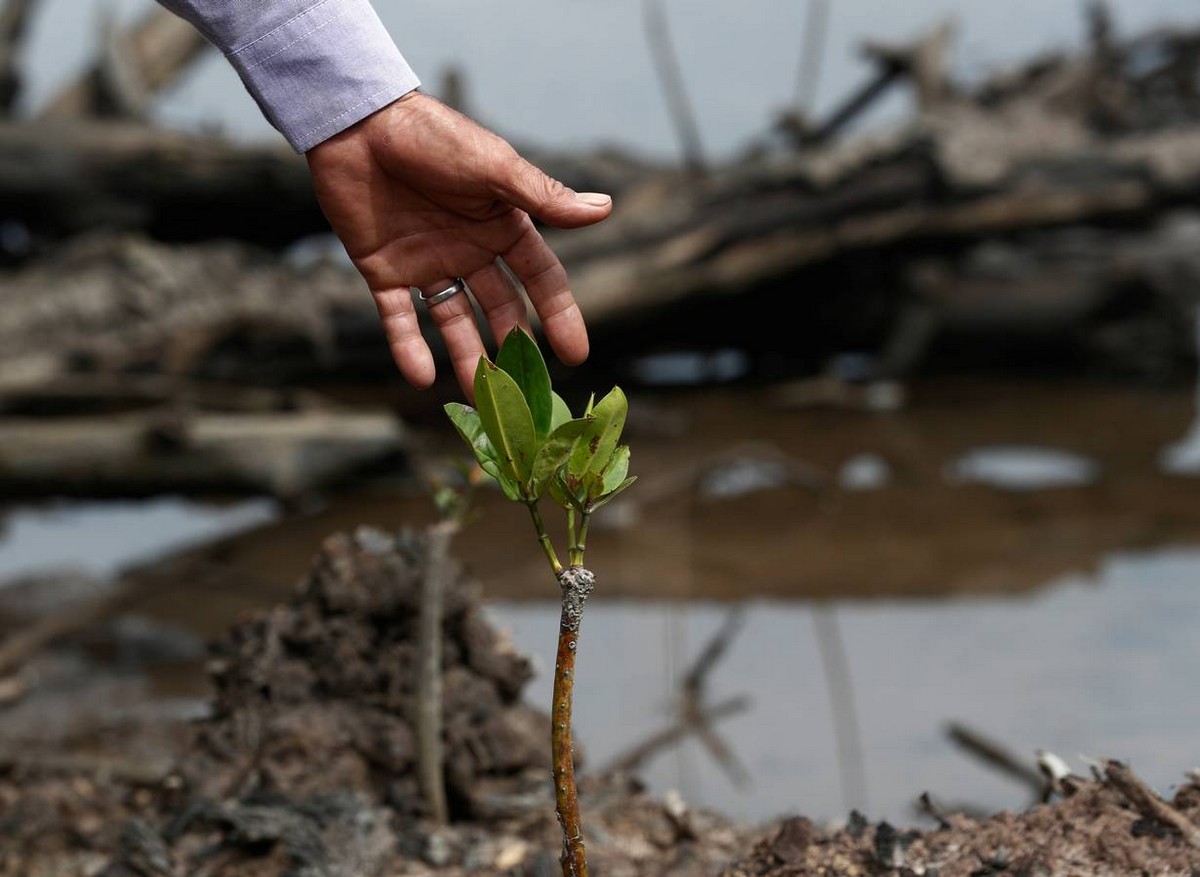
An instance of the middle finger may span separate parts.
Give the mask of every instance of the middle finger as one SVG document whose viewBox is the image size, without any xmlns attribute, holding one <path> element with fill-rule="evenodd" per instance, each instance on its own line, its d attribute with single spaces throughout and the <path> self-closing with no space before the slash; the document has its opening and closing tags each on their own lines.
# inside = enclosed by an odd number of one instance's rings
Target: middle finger
<svg viewBox="0 0 1200 877">
<path fill-rule="evenodd" d="M 528 315 L 525 300 L 501 263 L 497 260 L 466 276 L 471 293 L 480 306 L 489 325 L 496 344 L 500 345 L 513 327 L 519 325 L 529 331 Z"/>
</svg>

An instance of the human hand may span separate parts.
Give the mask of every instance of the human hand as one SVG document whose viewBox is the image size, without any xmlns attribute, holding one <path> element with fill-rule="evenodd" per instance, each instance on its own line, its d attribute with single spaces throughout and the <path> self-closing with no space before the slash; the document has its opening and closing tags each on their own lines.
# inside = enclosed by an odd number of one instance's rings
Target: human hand
<svg viewBox="0 0 1200 877">
<path fill-rule="evenodd" d="M 414 91 L 306 153 L 318 202 L 374 296 L 393 357 L 405 378 L 418 389 L 430 386 L 435 378 L 435 365 L 414 311 L 411 286 L 432 293 L 449 286 L 454 277 L 463 277 L 486 317 L 497 343 L 517 324 L 527 325 L 526 303 L 497 260 L 502 259 L 522 282 L 555 355 L 568 366 L 582 362 L 589 352 L 585 323 L 568 285 L 567 273 L 534 226 L 531 216 L 560 229 L 596 224 L 611 213 L 612 201 L 607 195 L 576 193 L 523 160 L 506 141 L 430 96 Z M 468 295 L 459 294 L 428 308 L 443 338 L 461 388 L 470 400 L 477 359 L 485 352 Z"/>
</svg>

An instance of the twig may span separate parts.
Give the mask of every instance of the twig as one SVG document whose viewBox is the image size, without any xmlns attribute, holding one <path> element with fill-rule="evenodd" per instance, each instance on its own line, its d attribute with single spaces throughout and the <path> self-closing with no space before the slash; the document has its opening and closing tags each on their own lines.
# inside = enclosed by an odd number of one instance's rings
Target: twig
<svg viewBox="0 0 1200 877">
<path fill-rule="evenodd" d="M 737 606 L 728 613 L 723 623 L 701 651 L 685 675 L 682 686 L 685 700 L 697 705 L 701 702 L 708 675 L 728 650 L 731 643 L 744 624 L 745 611 L 741 606 Z"/>
<path fill-rule="evenodd" d="M 947 728 L 946 732 L 949 739 L 969 754 L 973 755 L 988 765 L 1026 786 L 1039 798 L 1043 793 L 1046 783 L 1038 768 L 1027 765 L 1003 746 L 979 733 L 960 724 L 952 723 Z"/>
<path fill-rule="evenodd" d="M 595 574 L 581 566 L 569 566 L 557 575 L 562 591 L 562 605 L 553 690 L 552 729 L 552 758 L 557 816 L 563 833 L 562 870 L 564 877 L 587 877 L 588 872 L 575 777 L 571 722 L 575 678 L 574 672 L 579 633 L 585 603 L 595 584 Z"/>
<path fill-rule="evenodd" d="M 8 0 L 0 9 L 0 117 L 11 115 L 22 87 L 22 78 L 17 61 L 17 57 L 28 30 L 28 25 L 38 5 L 39 0 Z"/>
<path fill-rule="evenodd" d="M 85 775 L 102 781 L 109 779 L 136 785 L 155 786 L 167 779 L 171 769 L 169 764 L 102 756 L 37 754 L 29 753 L 0 752 L 0 771 L 20 770 L 44 774 L 67 775 Z"/>
<path fill-rule="evenodd" d="M 827 34 L 829 0 L 808 0 L 795 102 L 795 109 L 802 119 L 811 117 L 814 108 L 818 87 Z"/>
<path fill-rule="evenodd" d="M 709 674 L 725 654 L 744 622 L 744 609 L 738 605 L 728 613 L 724 621 L 699 654 L 683 678 L 680 712 L 680 723 L 685 732 L 689 731 L 694 734 L 720 767 L 724 770 L 734 785 L 743 786 L 749 782 L 750 775 L 732 750 L 713 729 L 710 722 L 711 711 L 705 709 L 706 691 Z"/>
<path fill-rule="evenodd" d="M 419 670 L 417 690 L 416 728 L 419 780 L 432 821 L 440 825 L 448 822 L 448 809 L 444 778 L 442 742 L 442 625 L 444 596 L 450 584 L 449 543 L 458 528 L 454 521 L 448 520 L 428 527 L 426 539 L 426 565 L 423 579 L 418 634 Z"/>
<path fill-rule="evenodd" d="M 735 785 L 745 785 L 750 775 L 726 743 L 716 733 L 712 726 L 719 720 L 744 711 L 750 706 L 750 700 L 745 697 L 736 697 L 711 707 L 705 706 L 707 682 L 710 673 L 724 655 L 744 623 L 744 610 L 739 606 L 730 611 L 722 624 L 709 640 L 683 676 L 678 718 L 675 723 L 653 734 L 616 757 L 604 768 L 604 772 L 631 772 L 660 751 L 676 744 L 689 735 L 696 736 Z"/>
<path fill-rule="evenodd" d="M 1105 765 L 1105 775 L 1109 782 L 1122 794 L 1146 817 L 1173 829 L 1178 832 L 1189 845 L 1200 848 L 1200 829 L 1186 816 L 1160 798 L 1151 790 L 1125 765 L 1115 760 L 1108 760 Z"/>
<path fill-rule="evenodd" d="M 867 810 L 867 794 L 861 742 L 861 733 L 854 701 L 851 672 L 835 609 L 828 605 L 819 604 L 813 608 L 813 621 L 817 644 L 829 694 L 838 762 L 845 810 Z"/>
<path fill-rule="evenodd" d="M 706 721 L 698 721 L 692 727 L 693 732 L 716 762 L 725 772 L 735 786 L 744 787 L 750 783 L 750 774 L 732 749 L 716 732 Z"/>
<path fill-rule="evenodd" d="M 698 126 L 687 93 L 677 54 L 671 38 L 663 0 L 643 0 L 643 22 L 651 54 L 671 119 L 682 148 L 685 169 L 691 174 L 699 176 L 705 174 L 707 166 Z"/>
<path fill-rule="evenodd" d="M 133 582 L 122 582 L 98 597 L 66 610 L 40 619 L 30 626 L 11 635 L 0 644 L 0 677 L 8 675 L 37 653 L 58 641 L 101 622 L 119 613 L 144 594 L 144 590 Z"/>
<path fill-rule="evenodd" d="M 602 769 L 601 773 L 624 772 L 633 772 L 660 751 L 677 743 L 694 731 L 694 724 L 681 720 L 659 731 L 617 756 Z M 739 696 L 727 700 L 704 710 L 702 716 L 704 723 L 710 725 L 725 718 L 741 713 L 748 709 L 751 703 L 749 697 Z"/>
<path fill-rule="evenodd" d="M 928 792 L 923 792 L 918 799 L 917 805 L 920 812 L 928 815 L 934 819 L 938 824 L 939 828 L 943 830 L 953 828 L 953 824 L 948 814 L 934 802 Z"/>
</svg>

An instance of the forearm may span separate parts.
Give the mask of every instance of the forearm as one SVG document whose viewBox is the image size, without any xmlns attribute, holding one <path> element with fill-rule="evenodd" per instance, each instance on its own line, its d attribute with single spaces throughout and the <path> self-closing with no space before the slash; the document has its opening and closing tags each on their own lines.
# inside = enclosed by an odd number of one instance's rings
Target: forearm
<svg viewBox="0 0 1200 877">
<path fill-rule="evenodd" d="M 419 81 L 394 44 L 368 0 L 159 0 L 161 4 L 191 21 L 226 55 L 272 125 L 277 128 L 297 151 L 304 152 L 419 86 Z"/>
</svg>

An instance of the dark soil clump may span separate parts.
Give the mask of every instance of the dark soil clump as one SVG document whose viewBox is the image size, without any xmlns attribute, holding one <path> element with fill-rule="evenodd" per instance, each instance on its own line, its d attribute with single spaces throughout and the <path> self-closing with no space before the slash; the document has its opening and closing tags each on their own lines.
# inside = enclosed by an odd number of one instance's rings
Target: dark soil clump
<svg viewBox="0 0 1200 877">
<path fill-rule="evenodd" d="M 1137 875 L 1192 877 L 1200 872 L 1200 846 L 1165 822 L 1150 815 L 1108 778 L 1071 783 L 1068 797 L 1015 814 L 1006 812 L 979 820 L 956 814 L 944 815 L 942 828 L 924 832 L 902 832 L 885 822 L 872 826 L 860 819 L 851 819 L 846 829 L 824 834 L 802 817 L 785 820 L 759 841 L 749 859 L 724 871 L 723 877 L 855 877 L 859 875 L 884 875 L 938 877 L 1053 877 Z M 1193 781 L 1178 791 L 1171 808 L 1186 820 L 1200 819 L 1200 787 Z"/>
<path fill-rule="evenodd" d="M 415 737 L 418 600 L 422 573 L 422 543 L 414 536 L 393 537 L 364 529 L 354 537 L 336 536 L 327 541 L 296 598 L 288 605 L 244 619 L 216 648 L 210 665 L 217 691 L 214 717 L 199 729 L 196 751 L 182 764 L 182 773 L 197 794 L 215 799 L 254 791 L 302 799 L 332 792 L 354 792 L 372 804 L 417 817 L 424 815 L 424 802 L 415 782 Z M 529 664 L 481 617 L 476 587 L 457 576 L 445 596 L 443 653 L 446 780 L 455 820 L 479 817 L 487 808 L 477 795 L 483 780 L 531 771 L 548 773 L 548 718 L 520 700 L 521 691 L 533 673 Z"/>
</svg>

